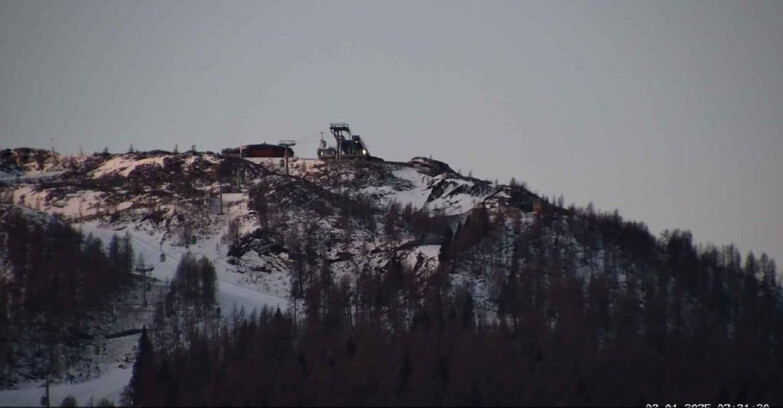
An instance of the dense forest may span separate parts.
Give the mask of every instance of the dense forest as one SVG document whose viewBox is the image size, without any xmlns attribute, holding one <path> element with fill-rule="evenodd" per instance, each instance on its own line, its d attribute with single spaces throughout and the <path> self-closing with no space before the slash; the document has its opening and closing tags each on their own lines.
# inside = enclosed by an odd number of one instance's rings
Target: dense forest
<svg viewBox="0 0 783 408">
<path fill-rule="evenodd" d="M 0 382 L 13 381 L 12 373 L 22 369 L 22 365 L 33 370 L 28 375 L 39 378 L 76 359 L 84 352 L 85 341 L 94 337 L 87 333 L 88 318 L 110 306 L 118 293 L 131 284 L 134 265 L 134 252 L 128 236 L 114 236 L 107 247 L 100 239 L 84 235 L 65 223 L 41 214 L 29 214 L 15 206 L 3 206 L 0 210 L 0 243 L 10 275 L 0 275 L 0 375 Z M 28 365 L 31 351 L 39 362 Z"/>
<path fill-rule="evenodd" d="M 380 274 L 358 269 L 354 282 L 335 278 L 332 267 L 317 243 L 299 236 L 286 241 L 300 246 L 292 273 L 292 299 L 299 299 L 290 310 L 236 311 L 225 316 L 202 314 L 202 324 L 187 325 L 179 342 L 162 345 L 145 329 L 124 401 L 130 405 L 604 405 L 659 403 L 783 403 L 783 309 L 774 260 L 749 253 L 743 258 L 734 246 L 695 245 L 689 232 L 667 231 L 654 238 L 643 223 L 623 221 L 617 213 L 597 213 L 592 207 L 567 209 L 547 203 L 525 222 L 517 211 L 490 213 L 481 205 L 458 223 L 391 205 L 383 216 L 383 232 L 390 236 L 404 231 L 419 236 L 440 235 L 440 266 L 434 273 L 420 273 L 393 257 Z M 449 278 L 465 271 L 486 280 L 492 310 L 479 309 L 470 282 L 461 283 Z"/>
</svg>

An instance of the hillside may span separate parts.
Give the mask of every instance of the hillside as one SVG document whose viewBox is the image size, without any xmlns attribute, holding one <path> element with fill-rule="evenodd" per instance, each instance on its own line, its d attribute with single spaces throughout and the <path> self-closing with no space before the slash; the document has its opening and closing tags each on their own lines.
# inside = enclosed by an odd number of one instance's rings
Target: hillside
<svg viewBox="0 0 783 408">
<path fill-rule="evenodd" d="M 139 270 L 131 269 L 129 286 L 109 304 L 132 303 L 110 327 L 97 316 L 84 330 L 135 331 L 116 346 L 106 347 L 89 360 L 91 375 L 59 371 L 53 403 L 74 392 L 83 404 L 90 396 L 119 402 L 122 388 L 128 383 L 142 325 L 154 331 L 143 336 L 159 354 L 145 367 L 136 359 L 136 371 L 168 369 L 169 374 L 216 391 L 209 395 L 185 394 L 171 378 L 158 387 L 145 388 L 143 377 L 134 376 L 128 402 L 158 405 L 196 403 L 415 404 L 484 403 L 593 404 L 665 401 L 781 401 L 783 312 L 775 262 L 764 254 L 741 256 L 733 246 L 718 248 L 695 244 L 687 231 L 668 231 L 654 238 L 643 223 L 623 221 L 619 214 L 554 204 L 519 185 L 499 185 L 459 174 L 443 162 L 418 156 L 407 162 L 296 160 L 284 176 L 277 160 L 231 158 L 207 152 L 141 152 L 118 155 L 62 156 L 34 149 L 14 149 L 0 153 L 0 197 L 6 214 L 71 225 L 82 234 L 110 242 L 115 234 L 122 235 L 152 268 L 148 305 L 139 304 Z M 10 346 L 4 366 L 0 404 L 38 404 L 43 371 L 20 340 Z M 187 252 L 214 265 L 217 287 L 214 301 L 204 303 L 187 294 L 183 265 Z M 12 263 L 14 238 L 6 229 L 0 259 L 3 293 L 12 293 L 31 264 L 25 258 Z M 232 388 L 214 378 L 255 370 L 239 361 L 256 361 L 271 376 L 263 397 L 249 393 L 256 386 L 240 381 Z M 207 353 L 216 376 L 191 377 L 196 370 L 184 363 L 190 353 Z M 345 381 L 331 390 L 312 378 L 327 374 Z M 11 316 L 5 327 L 32 327 L 22 314 Z M 268 350 L 264 333 L 289 339 Z M 649 371 L 617 365 L 628 360 L 650 365 Z M 371 369 L 370 360 L 394 368 L 382 375 Z M 297 384 L 303 394 L 280 388 L 277 380 Z M 68 381 L 97 381 L 101 392 Z M 232 342 L 244 352 L 232 357 L 223 346 Z M 720 379 L 706 373 L 719 369 L 732 372 Z M 485 352 L 485 364 L 465 358 Z M 25 309 L 8 294 L 4 304 Z M 499 391 L 507 387 L 523 391 L 519 396 Z M 248 316 L 266 305 L 271 311 Z M 375 390 L 352 395 L 350 389 Z M 647 375 L 656 381 L 642 387 Z"/>
<path fill-rule="evenodd" d="M 285 243 L 304 233 L 321 241 L 335 243 L 326 247 L 324 257 L 336 261 L 333 265 L 339 275 L 365 267 L 382 268 L 392 255 L 414 259 L 420 254 L 429 260 L 429 272 L 436 267 L 434 245 L 440 245 L 442 228 L 436 234 L 413 231 L 406 221 L 385 225 L 382 214 L 393 202 L 401 216 L 411 218 L 416 211 L 427 211 L 435 223 L 451 225 L 462 220 L 475 205 L 484 202 L 491 208 L 512 208 L 522 216 L 529 215 L 536 196 L 519 187 L 493 186 L 488 182 L 461 176 L 444 163 L 417 157 L 407 163 L 301 161 L 292 165 L 292 177 L 280 176 L 276 162 L 257 163 L 205 153 L 170 154 L 162 151 L 134 154 L 59 158 L 45 169 L 49 179 L 30 179 L 25 171 L 19 181 L 7 176 L 10 184 L 0 192 L 3 201 L 37 209 L 77 223 L 117 230 L 127 227 L 134 234 L 147 235 L 143 239 L 167 252 L 176 251 L 195 238 L 197 250 L 213 259 L 225 260 L 225 271 L 239 274 L 237 279 L 254 288 L 263 288 L 280 297 L 288 297 L 290 288 L 280 279 L 291 271 L 291 252 L 299 250 Z M 224 214 L 220 215 L 219 190 L 223 191 Z M 30 169 L 33 153 L 25 166 Z"/>
</svg>

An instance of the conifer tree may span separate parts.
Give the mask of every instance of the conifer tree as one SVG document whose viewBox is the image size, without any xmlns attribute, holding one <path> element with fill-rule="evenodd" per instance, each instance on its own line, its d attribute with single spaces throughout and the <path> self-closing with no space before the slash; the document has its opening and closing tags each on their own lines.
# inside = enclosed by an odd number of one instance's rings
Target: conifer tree
<svg viewBox="0 0 783 408">
<path fill-rule="evenodd" d="M 204 256 L 199 262 L 201 278 L 201 303 L 206 306 L 213 305 L 215 302 L 215 296 L 217 288 L 217 285 L 215 268 L 208 258 Z"/>
<path fill-rule="evenodd" d="M 144 325 L 138 344 L 138 348 L 135 363 L 134 361 L 132 376 L 128 385 L 123 392 L 122 399 L 123 405 L 132 406 L 154 405 L 154 402 L 149 400 L 147 397 L 157 391 L 154 386 L 156 369 L 155 354 L 152 344 L 145 326 Z"/>
<path fill-rule="evenodd" d="M 444 265 L 448 262 L 449 258 L 449 254 L 452 240 L 452 233 L 450 227 L 446 227 L 444 231 L 443 236 L 444 241 L 440 248 L 438 258 L 441 264 Z"/>
</svg>

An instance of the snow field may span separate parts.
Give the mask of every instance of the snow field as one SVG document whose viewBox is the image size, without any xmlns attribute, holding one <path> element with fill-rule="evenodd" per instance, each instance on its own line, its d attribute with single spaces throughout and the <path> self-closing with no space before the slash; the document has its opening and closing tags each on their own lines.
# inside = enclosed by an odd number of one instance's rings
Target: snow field
<svg viewBox="0 0 783 408">
<path fill-rule="evenodd" d="M 73 384 L 56 384 L 50 386 L 50 406 L 58 406 L 66 396 L 71 395 L 75 397 L 78 405 L 85 406 L 91 398 L 94 404 L 104 398 L 119 404 L 120 396 L 125 386 L 129 383 L 132 373 L 132 366 L 126 365 L 123 369 L 118 362 L 102 373 L 99 377 L 85 382 Z M 0 391 L 0 405 L 7 406 L 41 406 L 40 402 L 45 389 L 42 382 L 22 389 Z M 136 339 L 138 335 L 132 337 Z"/>
</svg>

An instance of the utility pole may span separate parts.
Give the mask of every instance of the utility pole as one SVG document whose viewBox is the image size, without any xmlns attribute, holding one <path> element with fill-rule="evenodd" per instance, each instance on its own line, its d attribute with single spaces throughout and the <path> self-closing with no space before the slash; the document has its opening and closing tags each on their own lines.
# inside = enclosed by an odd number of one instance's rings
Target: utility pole
<svg viewBox="0 0 783 408">
<path fill-rule="evenodd" d="M 285 159 L 285 167 L 287 177 L 289 175 L 289 171 L 288 156 L 289 147 L 292 146 L 296 145 L 296 142 L 292 140 L 280 140 L 279 143 L 280 146 L 284 147 L 285 151 L 284 155 Z"/>
</svg>

